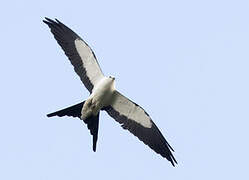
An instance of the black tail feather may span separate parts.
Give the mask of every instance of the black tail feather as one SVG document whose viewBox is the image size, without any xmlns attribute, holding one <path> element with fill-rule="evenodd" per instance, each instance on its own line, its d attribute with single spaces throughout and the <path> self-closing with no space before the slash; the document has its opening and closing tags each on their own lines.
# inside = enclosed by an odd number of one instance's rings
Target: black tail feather
<svg viewBox="0 0 249 180">
<path fill-rule="evenodd" d="M 93 151 L 96 152 L 96 147 L 98 136 L 99 119 L 99 113 L 95 116 L 93 116 L 93 115 L 89 117 L 85 120 L 84 121 L 87 125 L 87 126 L 90 131 L 90 132 L 93 137 Z"/>
<path fill-rule="evenodd" d="M 48 114 L 47 113 L 47 117 L 58 116 L 60 117 L 65 116 L 77 117 L 80 118 L 81 116 L 81 110 L 83 106 L 85 101 L 82 102 L 77 104 L 61 110 Z"/>
<path fill-rule="evenodd" d="M 77 104 L 61 110 L 48 114 L 47 115 L 48 117 L 57 116 L 61 117 L 64 116 L 68 116 L 81 118 L 81 111 L 85 102 L 85 101 L 82 102 Z M 98 136 L 99 118 L 99 113 L 95 116 L 93 116 L 93 115 L 89 117 L 85 120 L 84 121 L 87 125 L 88 129 L 89 129 L 91 134 L 93 137 L 93 149 L 94 153 L 96 151 L 96 147 Z"/>
</svg>

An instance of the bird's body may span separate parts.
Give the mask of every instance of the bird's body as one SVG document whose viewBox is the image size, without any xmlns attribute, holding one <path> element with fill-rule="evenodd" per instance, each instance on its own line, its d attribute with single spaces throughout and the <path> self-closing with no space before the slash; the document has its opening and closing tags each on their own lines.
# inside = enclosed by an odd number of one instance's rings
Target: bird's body
<svg viewBox="0 0 249 180">
<path fill-rule="evenodd" d="M 89 97 L 85 102 L 82 109 L 81 114 L 81 119 L 84 120 L 92 115 L 96 116 L 102 108 L 107 106 L 111 103 L 115 89 L 114 84 L 115 79 L 111 77 L 104 77 L 98 81 L 92 92 Z"/>
<path fill-rule="evenodd" d="M 172 153 L 173 149 L 166 140 L 149 115 L 142 107 L 130 100 L 115 89 L 115 78 L 110 76 L 106 77 L 101 70 L 97 61 L 96 57 L 91 49 L 84 40 L 83 40 L 73 31 L 58 20 L 54 21 L 48 18 L 42 22 L 47 24 L 58 43 L 64 51 L 73 66 L 75 71 L 78 75 L 85 86 L 90 93 L 90 96 L 84 101 L 70 107 L 48 114 L 47 117 L 58 116 L 67 116 L 78 117 L 85 122 L 93 138 L 93 151 L 96 151 L 96 147 L 98 135 L 99 119 L 100 111 L 104 110 L 124 128 L 128 130 L 140 140 L 142 141 L 157 153 L 171 162 L 173 166 L 177 163 Z"/>
</svg>

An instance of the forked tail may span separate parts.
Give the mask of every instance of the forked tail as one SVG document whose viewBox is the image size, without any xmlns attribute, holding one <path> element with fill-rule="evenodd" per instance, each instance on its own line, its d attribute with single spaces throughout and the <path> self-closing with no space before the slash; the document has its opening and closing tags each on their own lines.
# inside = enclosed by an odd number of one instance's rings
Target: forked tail
<svg viewBox="0 0 249 180">
<path fill-rule="evenodd" d="M 77 104 L 61 110 L 48 114 L 47 113 L 47 117 L 60 116 L 58 117 L 67 116 L 76 117 L 81 118 L 81 111 L 85 102 L 85 101 L 82 102 Z M 88 129 L 89 129 L 91 134 L 93 137 L 93 149 L 94 153 L 96 151 L 96 147 L 98 136 L 99 118 L 99 113 L 95 116 L 93 115 L 84 120 L 84 121 L 87 125 Z"/>
</svg>

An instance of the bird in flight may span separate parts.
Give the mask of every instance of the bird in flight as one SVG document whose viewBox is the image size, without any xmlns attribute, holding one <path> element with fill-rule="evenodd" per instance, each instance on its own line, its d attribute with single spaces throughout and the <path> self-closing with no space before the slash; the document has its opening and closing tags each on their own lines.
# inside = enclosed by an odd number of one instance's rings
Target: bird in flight
<svg viewBox="0 0 249 180">
<path fill-rule="evenodd" d="M 73 66 L 75 71 L 78 75 L 83 83 L 90 93 L 90 96 L 85 101 L 64 109 L 48 114 L 47 115 L 48 117 L 57 116 L 61 117 L 64 116 L 68 116 L 80 118 L 87 126 L 93 138 L 93 151 L 96 151 L 96 145 L 98 137 L 99 117 L 100 111 L 104 110 L 124 128 L 128 130 L 140 140 L 142 141 L 157 153 L 168 160 L 174 167 L 177 162 L 172 153 L 173 149 L 166 140 L 149 115 L 142 107 L 130 100 L 115 89 L 115 79 L 113 76 L 105 77 L 100 68 L 94 53 L 85 41 L 69 28 L 58 20 L 52 20 L 48 18 L 45 18 L 44 23 L 48 25 L 54 37 L 63 50 Z"/>
</svg>

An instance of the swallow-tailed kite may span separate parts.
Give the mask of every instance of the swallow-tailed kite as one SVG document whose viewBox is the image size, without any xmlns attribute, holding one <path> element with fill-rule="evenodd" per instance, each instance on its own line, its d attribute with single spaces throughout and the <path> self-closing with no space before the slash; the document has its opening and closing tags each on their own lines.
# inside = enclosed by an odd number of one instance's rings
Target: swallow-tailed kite
<svg viewBox="0 0 249 180">
<path fill-rule="evenodd" d="M 152 120 L 148 113 L 140 106 L 127 98 L 115 89 L 115 78 L 111 76 L 107 77 L 102 73 L 94 53 L 85 41 L 69 28 L 55 18 L 55 21 L 48 18 L 42 21 L 48 25 L 57 42 L 61 47 L 70 61 L 81 80 L 90 93 L 90 95 L 88 99 L 80 103 L 53 113 L 48 114 L 47 117 L 58 116 L 70 116 L 79 118 L 85 122 L 93 138 L 93 151 L 96 151 L 96 145 L 98 136 L 99 116 L 100 110 L 104 110 L 113 118 L 122 125 L 123 128 L 128 130 L 142 141 L 157 153 L 171 162 L 173 166 L 177 163 L 172 153 L 174 151 Z"/>
</svg>

